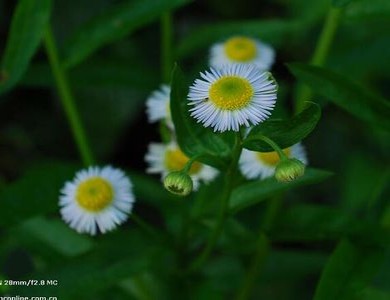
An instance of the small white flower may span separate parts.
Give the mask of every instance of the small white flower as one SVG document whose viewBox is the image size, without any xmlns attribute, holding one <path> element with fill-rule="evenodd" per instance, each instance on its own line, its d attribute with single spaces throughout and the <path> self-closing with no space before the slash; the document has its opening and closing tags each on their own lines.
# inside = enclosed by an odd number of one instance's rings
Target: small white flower
<svg viewBox="0 0 390 300">
<path fill-rule="evenodd" d="M 241 36 L 235 36 L 230 38 L 223 43 L 218 43 L 212 46 L 210 56 L 210 66 L 218 69 L 229 64 L 253 64 L 260 69 L 264 71 L 269 70 L 274 62 L 275 53 L 272 47 L 258 40 Z"/>
<path fill-rule="evenodd" d="M 146 103 L 147 110 L 146 110 L 149 122 L 152 123 L 159 121 L 164 120 L 166 124 L 170 129 L 174 129 L 174 128 L 171 116 L 170 107 L 170 87 L 167 85 L 161 85 L 160 89 L 153 91 L 147 100 Z"/>
<path fill-rule="evenodd" d="M 212 68 L 199 75 L 204 79 L 196 79 L 194 83 L 190 88 L 188 96 L 189 105 L 193 106 L 190 110 L 192 116 L 194 117 L 206 127 L 213 127 L 214 131 L 218 131 L 222 132 L 228 130 L 238 131 L 241 125 L 249 126 L 258 124 L 269 117 L 273 108 L 274 108 L 277 96 L 277 87 L 275 82 L 270 73 L 261 71 L 253 65 L 230 65 L 218 70 Z"/>
<path fill-rule="evenodd" d="M 276 165 L 279 163 L 279 155 L 275 152 L 257 152 L 243 149 L 240 159 L 239 164 L 241 172 L 246 178 L 251 179 L 255 179 L 259 178 L 263 179 L 274 175 Z M 299 160 L 306 165 L 308 164 L 305 148 L 299 143 L 290 147 L 282 150 L 287 156 L 289 158 L 294 158 Z"/>
<path fill-rule="evenodd" d="M 81 233 L 87 233 L 93 235 L 97 234 L 97 228 L 103 233 L 110 231 L 127 220 L 128 215 L 131 211 L 133 206 L 134 198 L 132 191 L 132 185 L 130 181 L 123 171 L 115 169 L 110 166 L 106 166 L 102 168 L 96 167 L 91 167 L 77 172 L 73 181 L 67 181 L 61 191 L 59 204 L 61 208 L 60 212 L 64 221 L 72 228 Z"/>
<path fill-rule="evenodd" d="M 189 159 L 180 149 L 176 143 L 172 142 L 168 144 L 152 143 L 149 145 L 147 154 L 145 156 L 145 160 L 149 166 L 146 171 L 147 173 L 154 174 L 161 174 L 162 181 L 170 172 L 182 170 Z M 218 172 L 217 170 L 211 167 L 195 161 L 192 165 L 189 171 L 189 174 L 193 180 L 194 190 L 198 190 L 200 181 L 207 183 L 213 180 L 217 176 Z"/>
</svg>

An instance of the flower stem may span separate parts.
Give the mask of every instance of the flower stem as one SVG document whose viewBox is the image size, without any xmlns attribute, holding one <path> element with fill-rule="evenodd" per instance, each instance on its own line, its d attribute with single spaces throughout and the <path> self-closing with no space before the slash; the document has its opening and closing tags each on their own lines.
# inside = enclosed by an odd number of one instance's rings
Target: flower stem
<svg viewBox="0 0 390 300">
<path fill-rule="evenodd" d="M 221 208 L 216 223 L 207 243 L 200 255 L 194 260 L 190 267 L 190 271 L 194 271 L 198 269 L 206 262 L 210 255 L 222 231 L 224 223 L 228 214 L 229 202 L 230 197 L 233 189 L 233 185 L 238 166 L 239 157 L 240 157 L 242 149 L 241 137 L 240 133 L 237 133 L 235 146 L 233 152 L 233 157 L 230 165 L 225 175 L 225 181 L 224 188 L 222 192 L 221 204 Z"/>
<path fill-rule="evenodd" d="M 265 136 L 260 136 L 262 137 L 258 138 L 262 140 L 271 146 L 277 153 L 280 159 L 281 160 L 288 159 L 287 155 L 286 155 L 283 151 L 274 141 L 269 138 Z"/>
<path fill-rule="evenodd" d="M 338 7 L 331 7 L 328 12 L 321 34 L 318 40 L 313 56 L 311 60 L 311 64 L 317 66 L 323 66 L 326 60 L 338 26 L 341 20 L 342 8 Z M 312 90 L 305 86 L 299 85 L 296 93 L 295 112 L 298 113 L 302 110 L 304 106 L 304 102 L 308 100 L 312 97 Z"/>
<path fill-rule="evenodd" d="M 245 300 L 250 298 L 252 291 L 254 285 L 259 272 L 259 270 L 262 266 L 268 254 L 269 250 L 269 241 L 267 236 L 262 232 L 260 232 L 258 237 L 256 251 L 251 260 L 250 266 L 246 275 L 244 283 L 241 288 L 237 296 L 236 300 Z"/>
<path fill-rule="evenodd" d="M 71 129 L 73 136 L 78 148 L 80 155 L 85 166 L 93 165 L 94 159 L 86 137 L 84 129 L 78 112 L 75 103 L 66 74 L 60 63 L 57 49 L 52 31 L 49 24 L 46 30 L 44 37 L 44 43 L 50 64 L 55 80 L 60 99 Z"/>
<path fill-rule="evenodd" d="M 162 78 L 163 82 L 168 83 L 170 82 L 170 79 L 173 59 L 172 54 L 172 17 L 170 12 L 166 12 L 161 15 L 161 22 L 160 20 L 161 28 L 161 66 Z"/>
<path fill-rule="evenodd" d="M 250 264 L 243 283 L 237 295 L 237 300 L 245 300 L 250 298 L 252 291 L 259 273 L 271 249 L 270 242 L 266 234 L 271 228 L 278 213 L 282 204 L 283 194 L 281 194 L 276 196 L 268 201 L 266 211 L 259 231 L 257 243 L 256 250 L 251 259 Z"/>
</svg>

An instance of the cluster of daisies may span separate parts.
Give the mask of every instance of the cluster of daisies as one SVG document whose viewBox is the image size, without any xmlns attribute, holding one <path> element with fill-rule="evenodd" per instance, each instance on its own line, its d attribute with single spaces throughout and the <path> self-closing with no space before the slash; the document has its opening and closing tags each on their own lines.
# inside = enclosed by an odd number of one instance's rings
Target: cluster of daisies
<svg viewBox="0 0 390 300">
<path fill-rule="evenodd" d="M 190 88 L 187 100 L 191 116 L 205 127 L 210 127 L 216 132 L 223 132 L 228 130 L 239 131 L 241 127 L 249 127 L 260 123 L 270 116 L 276 102 L 277 85 L 269 71 L 274 61 L 274 51 L 270 46 L 252 38 L 236 36 L 212 47 L 210 53 L 210 70 L 200 73 L 201 79 L 196 79 Z M 62 218 L 68 225 L 81 233 L 97 234 L 97 230 L 104 233 L 126 221 L 131 212 L 134 200 L 131 181 L 121 170 L 107 166 L 103 168 L 93 167 L 78 172 L 72 182 L 67 182 L 61 191 L 60 202 Z M 160 175 L 162 180 L 170 174 L 186 169 L 193 185 L 190 189 L 197 190 L 201 184 L 211 182 L 219 173 L 216 169 L 196 161 L 192 161 L 182 152 L 175 139 L 175 130 L 170 113 L 170 86 L 162 85 L 160 89 L 152 93 L 146 102 L 148 119 L 151 123 L 161 121 L 171 133 L 171 140 L 167 143 L 150 143 L 145 159 L 148 165 L 147 173 Z M 249 179 L 263 179 L 273 175 L 280 159 L 276 152 L 261 153 L 243 149 L 239 164 L 242 175 Z M 300 143 L 283 150 L 285 157 L 297 159 L 306 165 L 307 160 L 304 148 Z"/>
</svg>

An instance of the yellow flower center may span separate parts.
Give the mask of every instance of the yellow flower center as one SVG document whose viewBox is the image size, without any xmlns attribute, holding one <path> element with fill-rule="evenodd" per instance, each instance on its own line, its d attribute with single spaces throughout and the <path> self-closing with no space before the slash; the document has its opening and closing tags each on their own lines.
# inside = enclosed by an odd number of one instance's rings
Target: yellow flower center
<svg viewBox="0 0 390 300">
<path fill-rule="evenodd" d="M 273 152 L 258 152 L 257 155 L 258 159 L 264 163 L 271 166 L 276 166 L 278 163 L 280 159 L 279 160 L 279 155 L 275 151 Z M 287 155 L 285 156 L 290 157 L 291 151 L 290 147 L 285 149 L 283 149 L 283 152 Z"/>
<path fill-rule="evenodd" d="M 76 199 L 80 206 L 87 210 L 92 212 L 96 212 L 100 211 L 106 207 L 112 202 L 113 198 L 113 190 L 111 184 L 107 181 L 99 177 L 92 177 L 82 182 L 78 187 L 76 193 Z"/>
<path fill-rule="evenodd" d="M 252 87 L 250 83 L 247 79 L 236 76 L 223 76 L 212 84 L 209 90 L 209 97 L 212 102 L 219 108 L 223 110 L 237 110 L 247 106 L 253 96 L 254 92 Z"/>
<path fill-rule="evenodd" d="M 227 40 L 224 44 L 224 48 L 225 52 L 229 59 L 240 62 L 246 62 L 251 60 L 255 58 L 257 54 L 257 49 L 255 41 L 249 38 L 243 37 L 234 37 Z"/>
<path fill-rule="evenodd" d="M 170 171 L 177 171 L 183 169 L 186 163 L 188 162 L 189 158 L 179 149 L 170 149 L 166 151 L 165 158 L 165 164 L 166 168 Z M 199 172 L 202 166 L 200 163 L 195 161 L 192 165 L 189 171 L 189 174 L 195 174 Z"/>
</svg>

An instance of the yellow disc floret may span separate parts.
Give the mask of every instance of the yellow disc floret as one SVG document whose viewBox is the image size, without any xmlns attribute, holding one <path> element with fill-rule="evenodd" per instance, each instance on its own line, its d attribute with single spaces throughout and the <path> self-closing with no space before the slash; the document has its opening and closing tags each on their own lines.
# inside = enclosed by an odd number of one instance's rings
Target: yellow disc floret
<svg viewBox="0 0 390 300">
<path fill-rule="evenodd" d="M 112 202 L 113 198 L 113 191 L 112 187 L 110 183 L 104 179 L 99 177 L 92 177 L 79 184 L 76 193 L 76 199 L 79 205 L 85 209 L 92 212 L 98 212 L 102 210 L 106 207 Z"/>
<path fill-rule="evenodd" d="M 257 155 L 259 160 L 268 165 L 272 166 L 276 166 L 278 163 L 280 159 L 279 160 L 279 155 L 275 151 L 273 152 L 258 152 Z M 283 149 L 283 152 L 287 155 L 285 156 L 290 157 L 291 149 L 289 148 L 285 148 L 287 149 Z"/>
<path fill-rule="evenodd" d="M 254 93 L 252 86 L 247 79 L 236 76 L 223 76 L 212 84 L 209 90 L 209 97 L 212 102 L 219 108 L 223 110 L 231 110 L 231 111 L 240 109 L 248 105 L 252 98 Z"/>
<path fill-rule="evenodd" d="M 243 37 L 233 37 L 229 39 L 224 43 L 224 49 L 226 54 L 228 58 L 234 61 L 241 62 L 246 62 L 251 60 L 255 58 L 257 54 L 257 49 L 255 41 L 249 38 Z"/>
<path fill-rule="evenodd" d="M 169 149 L 166 151 L 165 158 L 165 164 L 166 168 L 170 171 L 178 171 L 184 168 L 185 164 L 188 162 L 189 158 L 179 149 Z M 199 172 L 202 166 L 199 162 L 194 162 L 191 167 L 189 171 L 189 174 L 195 174 Z"/>
</svg>

